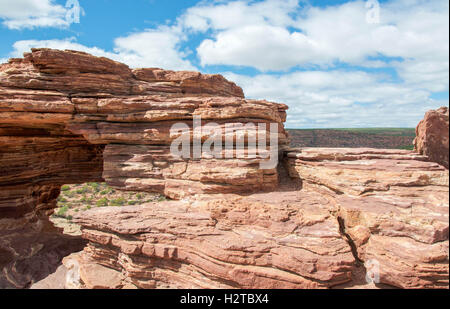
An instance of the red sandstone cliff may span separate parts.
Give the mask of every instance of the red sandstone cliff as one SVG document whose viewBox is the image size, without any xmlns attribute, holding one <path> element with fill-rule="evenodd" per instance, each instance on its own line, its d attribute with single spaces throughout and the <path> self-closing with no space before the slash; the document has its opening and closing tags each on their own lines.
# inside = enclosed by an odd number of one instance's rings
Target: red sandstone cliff
<svg viewBox="0 0 450 309">
<path fill-rule="evenodd" d="M 78 214 L 73 220 L 82 226 L 83 237 L 88 243 L 82 252 L 64 259 L 67 266 L 78 262 L 81 281 L 73 286 L 121 288 L 137 287 L 146 288 L 324 288 L 360 285 L 357 274 L 366 271 L 363 265 L 375 261 L 378 266 L 379 283 L 402 288 L 429 288 L 448 287 L 448 166 L 439 154 L 448 143 L 431 138 L 418 127 L 416 147 L 420 153 L 393 150 L 321 148 L 288 149 L 288 138 L 283 127 L 287 106 L 265 101 L 245 99 L 239 87 L 218 75 L 148 69 L 130 70 L 126 65 L 80 52 L 34 49 L 22 59 L 12 59 L 0 68 L 0 287 L 26 287 L 42 278 L 57 266 L 63 256 L 84 246 L 83 240 L 71 239 L 72 245 L 48 223 L 47 218 L 54 207 L 62 184 L 104 180 L 117 189 L 158 192 L 177 200 L 133 206 L 91 209 Z M 175 158 L 168 149 L 176 136 L 170 134 L 171 125 L 180 120 L 188 125 L 187 136 L 194 136 L 193 117 L 197 115 L 223 129 L 230 123 L 278 123 L 276 134 L 283 161 L 277 168 L 261 169 L 262 152 L 251 158 L 239 156 L 253 149 L 247 142 L 238 150 L 234 133 L 226 130 L 222 140 L 232 141 L 233 156 L 219 160 L 205 153 L 199 158 Z M 253 128 L 239 129 L 246 140 L 258 133 Z M 205 142 L 211 135 L 205 131 L 199 138 Z M 50 269 L 41 269 L 46 262 Z"/>
</svg>

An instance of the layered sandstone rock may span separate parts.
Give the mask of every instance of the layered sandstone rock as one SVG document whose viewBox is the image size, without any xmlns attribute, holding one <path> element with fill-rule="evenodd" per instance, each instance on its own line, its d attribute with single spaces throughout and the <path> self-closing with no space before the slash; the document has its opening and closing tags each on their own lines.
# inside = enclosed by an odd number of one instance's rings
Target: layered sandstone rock
<svg viewBox="0 0 450 309">
<path fill-rule="evenodd" d="M 416 137 L 414 141 L 415 151 L 428 156 L 431 161 L 436 162 L 448 168 L 449 166 L 449 112 L 448 107 L 442 107 L 436 110 L 431 110 L 426 113 L 424 119 L 420 121 L 420 122 L 416 128 Z"/>
<path fill-rule="evenodd" d="M 117 209 L 105 208 L 88 211 L 75 217 L 74 221 L 83 226 L 83 237 L 89 240 L 89 244 L 77 259 L 82 282 L 88 288 L 101 287 L 103 279 L 89 274 L 89 269 L 106 267 L 116 283 L 115 287 L 127 287 L 131 284 L 142 288 L 325 288 L 351 281 L 355 260 L 350 247 L 340 232 L 338 221 L 329 211 L 334 208 L 327 199 L 312 192 L 298 192 L 293 187 L 290 191 L 255 194 L 247 197 L 234 195 L 206 196 L 192 200 L 156 203 Z"/>
<path fill-rule="evenodd" d="M 176 72 L 153 68 L 131 70 L 126 65 L 80 52 L 34 49 L 22 59 L 13 59 L 0 66 L 0 252 L 0 287 L 26 287 L 56 270 L 63 256 L 80 249 L 88 241 L 83 251 L 65 258 L 70 279 L 65 286 L 72 288 L 324 288 L 358 285 L 359 275 L 371 272 L 363 267 L 377 266 L 381 284 L 407 288 L 427 288 L 448 287 L 448 166 L 442 160 L 440 149 L 435 121 L 425 121 L 418 127 L 433 128 L 418 136 L 416 147 L 421 153 L 397 150 L 320 148 L 288 149 L 288 137 L 283 127 L 287 106 L 260 100 L 246 100 L 240 87 L 218 75 L 205 75 L 194 72 Z M 81 226 L 84 240 L 64 236 L 48 222 L 63 184 L 104 180 L 117 189 L 158 192 L 175 200 L 136 206 L 91 209 L 77 214 L 73 220 Z M 282 156 L 290 177 L 284 174 L 281 166 L 260 167 L 272 156 Z M 188 155 L 181 156 L 172 145 L 178 141 L 187 141 Z M 172 125 L 182 122 L 182 130 L 171 132 Z M 220 142 L 226 147 L 215 149 L 216 142 Z M 203 127 L 197 130 L 200 116 Z M 196 144 L 208 146 L 199 149 Z"/>
<path fill-rule="evenodd" d="M 285 120 L 287 106 L 270 102 L 244 99 L 242 89 L 219 75 L 205 75 L 195 72 L 176 72 L 153 68 L 132 70 L 125 65 L 105 58 L 96 57 L 82 52 L 45 49 L 33 49 L 31 53 L 26 53 L 23 59 L 10 59 L 8 63 L 0 65 L 0 248 L 5 253 L 2 262 L 6 269 L 15 267 L 18 257 L 8 235 L 18 235 L 15 231 L 32 226 L 44 226 L 55 205 L 62 184 L 104 181 L 120 189 L 158 192 L 174 198 L 207 192 L 252 192 L 274 188 L 278 181 L 276 166 L 265 170 L 259 168 L 270 150 L 270 137 L 277 136 L 275 147 L 287 145 L 287 137 L 282 124 Z M 201 144 L 216 138 L 218 128 L 223 131 L 220 141 L 227 145 L 227 156 L 212 156 L 206 151 L 181 157 L 173 155 L 169 147 L 175 139 L 188 139 L 188 147 L 197 140 Z M 264 148 L 248 142 L 268 131 Z M 216 130 L 198 131 L 195 125 L 200 116 L 203 120 L 202 124 L 213 122 L 209 127 Z M 185 130 L 173 135 L 169 129 L 178 122 L 185 123 Z M 270 123 L 276 123 L 278 128 L 270 134 Z M 35 279 L 25 275 L 23 282 Z M 251 158 L 247 155 L 254 150 L 256 154 Z M 242 127 L 250 122 L 255 126 Z M 33 229 L 38 235 L 41 229 Z"/>
<path fill-rule="evenodd" d="M 269 102 L 243 99 L 242 89 L 218 75 L 204 75 L 194 72 L 176 72 L 157 69 L 141 69 L 131 70 L 126 66 L 108 59 L 95 57 L 81 52 L 35 49 L 23 59 L 13 59 L 1 66 L 0 81 L 0 118 L 2 122 L 1 134 L 5 139 L 2 144 L 7 145 L 14 136 L 50 136 L 57 141 L 65 139 L 77 139 L 91 145 L 98 145 L 100 156 L 105 148 L 106 156 L 100 164 L 105 171 L 102 176 L 109 184 L 125 189 L 136 189 L 163 193 L 173 198 L 204 192 L 230 192 L 255 191 L 275 187 L 277 183 L 275 168 L 260 171 L 259 164 L 265 160 L 259 151 L 267 151 L 263 146 L 251 160 L 247 160 L 249 138 L 259 138 L 264 132 L 269 145 L 271 133 L 277 136 L 276 147 L 287 145 L 287 136 L 282 125 L 286 117 L 286 106 Z M 192 144 L 196 138 L 201 143 L 218 139 L 234 153 L 211 160 L 211 155 L 201 153 L 180 158 L 173 155 L 169 148 L 173 140 L 187 137 Z M 175 134 L 171 130 L 172 126 L 180 122 L 186 124 L 186 130 Z M 201 117 L 204 130 L 197 130 L 195 124 L 196 117 Z M 277 124 L 276 131 L 270 131 L 270 123 Z M 64 175 L 66 183 L 74 182 Z M 34 144 L 44 148 L 37 139 Z M 217 129 L 223 134 L 217 138 Z M 191 192 L 186 191 L 186 187 L 192 188 Z M 243 142 L 238 145 L 239 137 Z M 54 159 L 58 163 L 64 160 Z"/>
<path fill-rule="evenodd" d="M 232 194 L 214 195 L 200 195 L 181 201 L 156 203 L 112 209 L 93 209 L 76 215 L 74 220 L 82 226 L 83 236 L 89 243 L 82 253 L 67 258 L 66 263 L 77 264 L 80 280 L 75 286 L 87 288 L 311 288 L 370 287 L 431 288 L 448 287 L 448 217 L 449 213 L 448 188 L 448 170 L 439 164 L 428 162 L 428 157 L 404 150 L 306 148 L 287 151 L 285 165 L 291 177 L 283 176 L 283 169 L 278 170 L 283 181 L 277 189 L 267 193 L 256 193 L 245 196 Z M 375 285 L 366 283 L 366 275 L 377 281 Z"/>
<path fill-rule="evenodd" d="M 288 152 L 287 166 L 292 177 L 301 179 L 304 187 L 314 187 L 319 194 L 329 197 L 336 206 L 336 214 L 356 251 L 358 258 L 365 262 L 375 263 L 379 270 L 380 282 L 403 288 L 425 288 L 448 287 L 449 273 L 448 263 L 449 209 L 449 170 L 437 163 L 427 162 L 428 158 L 409 151 L 396 150 L 328 148 L 306 148 Z"/>
</svg>

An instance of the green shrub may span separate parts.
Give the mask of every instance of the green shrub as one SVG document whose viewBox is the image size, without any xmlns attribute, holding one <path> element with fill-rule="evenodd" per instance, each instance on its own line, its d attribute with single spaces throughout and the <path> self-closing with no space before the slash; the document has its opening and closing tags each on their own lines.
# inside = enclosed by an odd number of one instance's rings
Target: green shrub
<svg viewBox="0 0 450 309">
<path fill-rule="evenodd" d="M 135 205 L 140 203 L 140 201 L 130 200 L 129 202 L 128 200 L 128 205 Z"/>
<path fill-rule="evenodd" d="M 141 193 L 137 193 L 139 194 L 136 194 L 136 198 L 139 200 L 143 199 L 142 198 L 142 194 Z"/>
<path fill-rule="evenodd" d="M 68 201 L 65 197 L 61 196 L 60 195 L 57 199 L 58 202 L 64 203 Z"/>
<path fill-rule="evenodd" d="M 122 197 L 121 197 L 111 200 L 111 206 L 123 206 L 126 202 L 126 200 Z"/>
<path fill-rule="evenodd" d="M 108 206 L 109 202 L 110 201 L 106 198 L 102 198 L 100 199 L 96 202 L 96 206 L 101 207 Z"/>
<path fill-rule="evenodd" d="M 65 191 L 64 193 L 63 191 L 64 196 L 71 198 L 75 196 L 76 193 L 72 191 Z"/>
<path fill-rule="evenodd" d="M 61 191 L 69 191 L 70 190 L 70 186 L 68 185 L 64 185 L 61 187 Z"/>
<path fill-rule="evenodd" d="M 76 189 L 76 191 L 74 191 L 78 194 L 81 194 L 89 192 L 89 188 L 88 186 L 84 186 L 81 188 Z"/>
<path fill-rule="evenodd" d="M 69 210 L 68 206 L 64 206 L 60 208 L 59 208 L 56 214 L 57 216 L 61 217 L 65 217 L 66 212 Z"/>
<path fill-rule="evenodd" d="M 92 204 L 93 200 L 93 197 L 89 197 L 83 196 L 80 200 L 81 204 L 82 203 Z"/>
<path fill-rule="evenodd" d="M 167 200 L 166 199 L 166 197 L 162 195 L 160 196 L 159 196 L 157 200 L 159 202 Z"/>
<path fill-rule="evenodd" d="M 92 182 L 90 183 L 87 184 L 95 191 L 93 192 L 99 192 L 101 188 L 101 185 L 100 184 L 95 182 Z"/>
</svg>

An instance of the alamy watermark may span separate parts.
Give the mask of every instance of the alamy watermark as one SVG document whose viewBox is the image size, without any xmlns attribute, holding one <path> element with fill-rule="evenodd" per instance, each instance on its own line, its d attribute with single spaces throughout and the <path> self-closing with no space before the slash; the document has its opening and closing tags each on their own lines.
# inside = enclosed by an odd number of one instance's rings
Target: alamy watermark
<svg viewBox="0 0 450 309">
<path fill-rule="evenodd" d="M 274 169 L 278 164 L 278 123 L 235 123 L 227 123 L 220 125 L 214 122 L 210 122 L 206 124 L 202 124 L 201 116 L 193 116 L 192 130 L 188 124 L 182 122 L 176 123 L 170 128 L 170 136 L 173 140 L 170 147 L 171 154 L 175 157 L 187 159 L 215 158 L 219 159 L 228 158 L 232 158 L 259 159 L 259 167 L 262 169 Z"/>
<path fill-rule="evenodd" d="M 370 259 L 365 262 L 364 265 L 366 269 L 366 274 L 365 278 L 367 283 L 380 283 L 380 265 L 377 259 Z"/>
<path fill-rule="evenodd" d="M 80 5 L 78 0 L 67 0 L 65 6 L 67 9 L 65 17 L 66 22 L 69 24 L 76 23 L 80 23 L 80 15 L 83 14 L 84 16 L 83 10 Z"/>
<path fill-rule="evenodd" d="M 81 282 L 79 272 L 79 263 L 74 259 L 70 259 L 65 265 L 68 270 L 67 271 L 66 275 L 65 288 L 72 289 L 77 289 L 81 288 Z"/>
<path fill-rule="evenodd" d="M 380 23 L 380 3 L 376 0 L 367 0 L 365 6 L 368 10 L 366 14 L 366 22 L 370 24 L 376 24 Z"/>
</svg>

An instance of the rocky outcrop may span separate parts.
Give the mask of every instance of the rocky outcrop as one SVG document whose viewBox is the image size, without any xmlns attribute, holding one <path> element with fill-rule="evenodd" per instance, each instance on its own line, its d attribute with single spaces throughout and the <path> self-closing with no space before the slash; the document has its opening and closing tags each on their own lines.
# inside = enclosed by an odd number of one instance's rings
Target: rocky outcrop
<svg viewBox="0 0 450 309">
<path fill-rule="evenodd" d="M 335 214 L 355 250 L 357 258 L 365 262 L 372 262 L 379 270 L 379 282 L 403 288 L 425 288 L 448 287 L 449 261 L 448 257 L 449 215 L 449 171 L 441 165 L 427 161 L 427 157 L 408 151 L 395 150 L 328 148 L 306 148 L 298 150 L 293 150 L 288 153 L 287 166 L 292 177 L 301 179 L 304 187 L 312 186 L 322 195 L 330 198 L 335 206 Z"/>
<path fill-rule="evenodd" d="M 416 136 L 414 143 L 415 151 L 428 157 L 430 161 L 436 162 L 448 168 L 449 168 L 449 112 L 448 107 L 442 107 L 436 110 L 431 110 L 426 113 L 424 119 L 420 121 L 420 122 L 416 128 Z"/>
<path fill-rule="evenodd" d="M 338 221 L 329 211 L 334 208 L 327 199 L 312 192 L 304 191 L 300 194 L 294 187 L 288 191 L 255 194 L 245 197 L 231 194 L 216 196 L 204 196 L 195 200 L 157 203 L 113 209 L 109 208 L 95 209 L 76 216 L 73 221 L 83 226 L 83 237 L 90 242 L 81 255 L 75 258 L 79 264 L 82 283 L 88 288 L 103 287 L 102 279 L 88 274 L 93 267 L 108 268 L 111 277 L 116 278 L 116 287 L 128 287 L 132 285 L 141 288 L 325 288 L 351 281 L 356 264 L 350 248 L 340 233 Z"/>
<path fill-rule="evenodd" d="M 246 100 L 240 87 L 218 75 L 205 75 L 194 72 L 176 72 L 153 68 L 131 70 L 126 65 L 80 52 L 34 49 L 22 59 L 13 59 L 0 66 L 0 169 L 0 287 L 27 287 L 56 270 L 62 258 L 86 245 L 81 253 L 73 254 L 63 259 L 71 279 L 66 286 L 72 288 L 322 288 L 359 286 L 360 274 L 376 277 L 377 284 L 405 288 L 429 288 L 448 287 L 448 169 L 437 154 L 442 149 L 432 133 L 419 134 L 415 147 L 420 153 L 399 150 L 324 148 L 288 149 L 288 136 L 283 127 L 287 106 L 262 100 Z M 48 222 L 63 184 L 89 182 L 103 181 L 120 190 L 146 191 L 164 194 L 173 200 L 136 206 L 97 208 L 77 213 L 72 220 L 81 225 L 83 239 L 64 236 Z M 283 159 L 283 166 L 261 166 L 272 156 Z M 170 149 L 176 141 L 190 150 L 181 156 L 179 147 Z M 418 126 L 437 130 L 436 125 L 423 124 Z M 216 142 L 220 142 L 226 147 L 215 149 Z M 175 133 L 171 128 L 181 123 Z"/>
<path fill-rule="evenodd" d="M 274 168 L 262 171 L 257 166 L 264 159 L 260 156 L 248 161 L 237 153 L 218 160 L 212 160 L 204 154 L 180 158 L 175 156 L 168 150 L 174 139 L 189 138 L 191 143 L 196 139 L 203 143 L 215 137 L 218 129 L 222 132 L 221 141 L 230 144 L 231 151 L 236 150 L 238 135 L 245 139 L 241 153 L 248 151 L 247 138 L 269 130 L 269 123 L 277 123 L 277 146 L 287 145 L 288 140 L 282 124 L 286 116 L 286 106 L 265 101 L 245 100 L 241 88 L 217 75 L 204 75 L 194 72 L 176 72 L 157 69 L 143 69 L 131 70 L 126 66 L 108 59 L 95 57 L 81 52 L 35 49 L 23 59 L 13 59 L 1 66 L 0 83 L 0 118 L 2 122 L 2 136 L 6 145 L 19 134 L 22 138 L 51 137 L 60 143 L 67 139 L 85 143 L 101 156 L 104 148 L 105 157 L 98 159 L 97 169 L 103 169 L 102 177 L 107 183 L 126 190 L 135 189 L 163 193 L 172 198 L 179 198 L 185 195 L 206 192 L 246 192 L 276 187 L 277 176 Z M 209 130 L 198 131 L 195 126 L 194 117 L 201 117 L 203 125 L 214 121 Z M 187 129 L 176 134 L 171 133 L 172 125 L 182 121 Z M 30 145 L 49 150 L 36 138 Z M 67 184 L 73 182 L 64 175 L 59 174 Z M 5 180 L 18 175 L 15 171 L 8 174 Z M 255 128 L 243 126 L 249 123 L 255 124 Z M 83 180 L 87 180 L 77 171 L 76 175 Z M 56 165 L 64 160 L 55 158 Z M 265 125 L 262 130 L 257 125 Z"/>
<path fill-rule="evenodd" d="M 83 236 L 89 243 L 82 253 L 67 257 L 64 263 L 77 265 L 80 279 L 74 286 L 88 288 L 322 288 L 357 287 L 448 288 L 448 236 L 449 228 L 448 169 L 413 151 L 368 149 L 322 148 L 289 149 L 284 162 L 290 176 L 283 175 L 283 168 L 278 169 L 282 183 L 275 191 L 244 196 L 235 194 L 199 195 L 188 199 L 117 208 L 93 209 L 76 215 L 74 221 L 82 226 Z M 377 284 L 367 284 L 365 276 L 370 276 Z"/>
<path fill-rule="evenodd" d="M 265 160 L 263 152 L 269 151 L 270 134 L 267 135 L 267 147 L 256 149 L 257 155 L 248 160 L 245 155 L 259 145 L 249 143 L 249 139 L 269 130 L 270 126 L 257 126 L 272 123 L 278 124 L 275 134 L 278 138 L 275 146 L 288 144 L 287 137 L 282 124 L 285 120 L 287 106 L 270 102 L 244 99 L 242 89 L 219 75 L 205 75 L 195 72 L 176 72 L 153 68 L 132 70 L 122 63 L 76 51 L 63 51 L 47 49 L 34 49 L 19 59 L 10 59 L 8 63 L 0 65 L 0 198 L 0 248 L 7 258 L 2 259 L 5 268 L 15 268 L 16 255 L 8 235 L 16 235 L 14 231 L 31 226 L 46 226 L 48 215 L 52 213 L 62 184 L 104 181 L 120 189 L 158 192 L 175 199 L 199 193 L 252 192 L 276 188 L 278 180 L 276 168 L 261 170 L 258 165 Z M 182 157 L 173 155 L 169 147 L 175 139 L 188 140 L 188 146 L 198 141 L 200 145 L 213 139 L 218 129 L 224 130 L 221 139 L 227 146 L 227 156 L 212 157 L 206 152 L 192 153 Z M 210 123 L 211 130 L 196 130 L 195 122 L 200 116 L 203 124 Z M 171 126 L 181 121 L 186 129 L 172 135 Z M 256 125 L 245 127 L 249 122 Z M 41 229 L 33 229 L 37 234 Z"/>
</svg>

